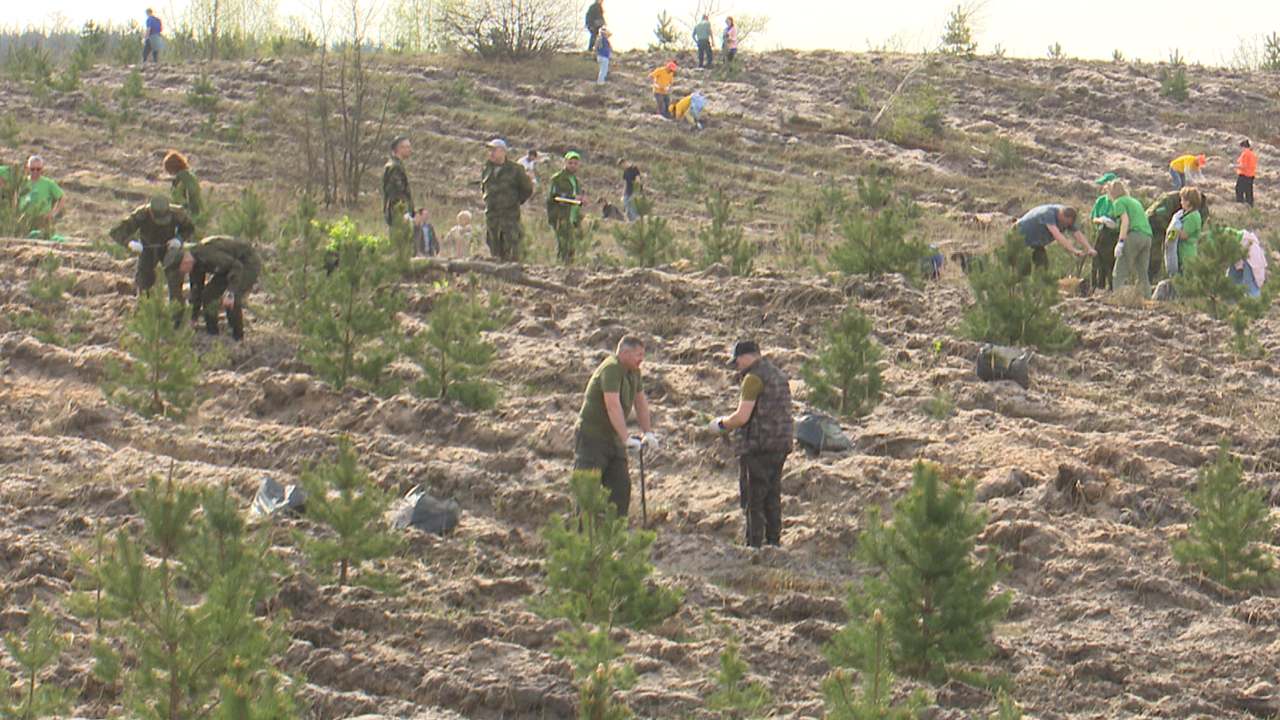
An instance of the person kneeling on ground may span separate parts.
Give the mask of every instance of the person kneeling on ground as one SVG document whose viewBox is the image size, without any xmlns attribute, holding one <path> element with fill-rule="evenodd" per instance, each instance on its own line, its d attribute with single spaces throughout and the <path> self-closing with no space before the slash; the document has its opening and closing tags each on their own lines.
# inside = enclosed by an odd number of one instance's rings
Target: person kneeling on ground
<svg viewBox="0 0 1280 720">
<path fill-rule="evenodd" d="M 698 129 L 703 129 L 703 124 L 699 119 L 708 101 L 697 91 L 695 91 L 669 108 L 675 119 L 680 120 L 687 120 Z"/>
<path fill-rule="evenodd" d="M 218 314 L 220 309 L 225 309 L 234 340 L 242 341 L 244 337 L 243 313 L 246 301 L 245 297 L 256 281 L 262 267 L 261 257 L 249 242 L 228 236 L 210 236 L 197 244 L 169 249 L 164 258 L 164 265 L 171 287 L 176 283 L 180 288 L 183 276 L 189 276 L 190 284 L 193 322 L 203 310 L 206 329 L 211 336 L 219 334 Z"/>
<path fill-rule="evenodd" d="M 1225 228 L 1226 231 L 1235 234 L 1239 239 L 1246 252 L 1245 258 L 1236 263 L 1233 267 L 1228 269 L 1228 274 L 1237 284 L 1245 285 L 1248 296 L 1255 299 L 1260 297 L 1260 288 L 1265 283 L 1268 264 L 1266 251 L 1256 234 L 1248 230 L 1237 230 L 1233 228 Z"/>
</svg>

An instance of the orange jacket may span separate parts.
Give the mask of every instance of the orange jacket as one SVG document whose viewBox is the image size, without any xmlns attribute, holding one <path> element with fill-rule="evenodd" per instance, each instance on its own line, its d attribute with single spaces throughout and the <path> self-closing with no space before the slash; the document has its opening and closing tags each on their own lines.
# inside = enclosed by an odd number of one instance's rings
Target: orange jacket
<svg viewBox="0 0 1280 720">
<path fill-rule="evenodd" d="M 1242 150 L 1235 166 L 1239 175 L 1246 177 L 1255 178 L 1258 159 L 1255 152 L 1248 148 Z"/>
</svg>

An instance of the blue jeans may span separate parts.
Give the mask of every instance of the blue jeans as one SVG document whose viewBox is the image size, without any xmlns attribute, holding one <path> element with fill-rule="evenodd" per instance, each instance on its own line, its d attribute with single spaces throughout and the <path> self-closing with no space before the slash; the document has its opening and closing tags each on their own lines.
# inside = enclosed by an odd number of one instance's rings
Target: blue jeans
<svg viewBox="0 0 1280 720">
<path fill-rule="evenodd" d="M 1183 188 L 1185 185 L 1185 179 L 1184 174 L 1170 167 L 1170 173 L 1173 183 L 1173 187 L 1175 190 Z"/>
<path fill-rule="evenodd" d="M 669 95 L 665 94 L 654 93 L 654 97 L 661 115 L 666 118 L 670 118 L 671 116 L 669 106 Z"/>
<path fill-rule="evenodd" d="M 1242 284 L 1246 286 L 1246 290 L 1249 297 L 1256 298 L 1260 298 L 1260 290 L 1255 280 L 1252 268 L 1248 263 L 1245 263 L 1242 269 L 1238 269 L 1233 267 L 1228 270 L 1228 276 L 1238 284 Z"/>
<path fill-rule="evenodd" d="M 610 62 L 610 57 L 606 56 L 598 55 L 597 58 L 599 66 L 599 73 L 597 83 L 602 83 L 606 82 L 609 70 Z"/>
<path fill-rule="evenodd" d="M 625 195 L 624 193 L 623 200 L 625 213 L 627 220 L 633 222 L 639 218 L 639 214 L 634 210 L 632 201 L 635 195 Z"/>
<path fill-rule="evenodd" d="M 712 52 L 711 43 L 708 38 L 707 40 L 697 40 L 698 56 L 698 67 L 712 69 Z"/>
</svg>

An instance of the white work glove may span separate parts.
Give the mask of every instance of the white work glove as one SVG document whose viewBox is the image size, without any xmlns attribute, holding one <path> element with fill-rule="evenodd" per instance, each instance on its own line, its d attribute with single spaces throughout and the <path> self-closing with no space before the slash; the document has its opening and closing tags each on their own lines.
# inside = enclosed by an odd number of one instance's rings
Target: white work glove
<svg viewBox="0 0 1280 720">
<path fill-rule="evenodd" d="M 177 249 L 182 247 L 183 243 L 181 239 L 174 237 L 167 241 L 167 247 L 171 249 Z"/>
<path fill-rule="evenodd" d="M 1119 260 L 1123 255 L 1123 253 L 1125 244 L 1124 240 L 1117 243 L 1114 252 L 1114 257 Z"/>
<path fill-rule="evenodd" d="M 643 445 L 643 442 L 641 438 L 632 437 L 628 437 L 625 442 L 626 450 L 640 450 Z"/>
<path fill-rule="evenodd" d="M 1118 227 L 1118 223 L 1113 219 L 1109 217 L 1103 217 L 1099 218 L 1100 223 L 1110 229 L 1115 229 Z"/>
<path fill-rule="evenodd" d="M 707 426 L 708 429 L 718 432 L 723 433 L 728 431 L 724 424 L 724 417 L 720 417 L 712 420 Z"/>
<path fill-rule="evenodd" d="M 643 434 L 642 442 L 647 445 L 652 449 L 656 450 L 660 444 L 658 437 L 651 431 Z"/>
<path fill-rule="evenodd" d="M 144 248 L 143 244 L 139 241 L 135 239 L 136 240 L 130 240 L 127 246 L 130 250 L 136 254 L 139 254 L 143 252 Z"/>
</svg>

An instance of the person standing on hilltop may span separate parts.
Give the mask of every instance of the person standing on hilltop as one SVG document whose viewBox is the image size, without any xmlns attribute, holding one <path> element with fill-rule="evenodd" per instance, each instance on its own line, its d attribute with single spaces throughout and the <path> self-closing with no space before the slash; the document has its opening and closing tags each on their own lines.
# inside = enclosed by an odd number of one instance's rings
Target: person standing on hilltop
<svg viewBox="0 0 1280 720">
<path fill-rule="evenodd" d="M 1107 193 L 1112 202 L 1114 217 L 1119 220 L 1118 240 L 1114 250 L 1115 261 L 1113 287 L 1118 290 L 1128 284 L 1131 275 L 1136 276 L 1142 299 L 1151 297 L 1149 273 L 1150 252 L 1152 243 L 1152 230 L 1141 203 L 1130 195 L 1127 186 L 1123 181 L 1116 179 L 1107 184 Z"/>
<path fill-rule="evenodd" d="M 1194 155 L 1190 154 L 1183 154 L 1170 162 L 1170 173 L 1173 183 L 1174 189 L 1180 189 L 1194 182 L 1203 184 L 1204 180 L 1202 169 L 1207 162 L 1207 157 L 1203 154 Z"/>
<path fill-rule="evenodd" d="M 1251 149 L 1251 142 L 1249 138 L 1245 138 L 1240 141 L 1241 153 L 1236 163 L 1236 167 L 1238 175 L 1236 185 L 1236 200 L 1252 207 L 1254 206 L 1254 183 L 1258 160 L 1256 153 Z"/>
<path fill-rule="evenodd" d="M 1104 290 L 1113 288 L 1113 274 L 1115 263 L 1114 252 L 1118 234 L 1118 223 L 1114 220 L 1112 200 L 1105 190 L 1096 200 L 1090 218 L 1097 231 L 1094 247 L 1097 252 L 1092 264 L 1091 282 L 1094 289 Z M 1115 173 L 1109 172 L 1095 180 L 1095 184 L 1103 185 L 1117 179 Z"/>
<path fill-rule="evenodd" d="M 1031 209 L 1015 223 L 1015 227 L 1023 236 L 1025 245 L 1033 249 L 1032 259 L 1033 265 L 1047 269 L 1048 265 L 1047 247 L 1055 241 L 1077 257 L 1096 256 L 1097 252 L 1089 244 L 1086 238 L 1076 225 L 1077 214 L 1075 209 L 1061 204 L 1047 204 Z M 1083 249 L 1079 251 L 1066 236 L 1065 232 L 1072 232 Z"/>
<path fill-rule="evenodd" d="M 522 233 L 520 206 L 533 195 L 533 185 L 523 168 L 516 162 L 507 158 L 509 146 L 502 138 L 496 138 L 487 143 L 489 158 L 482 172 L 481 187 L 486 206 L 486 241 L 492 256 L 501 262 L 515 262 L 520 260 Z"/>
<path fill-rule="evenodd" d="M 612 33 L 607 26 L 602 26 L 599 30 L 599 37 L 596 44 L 596 50 L 599 69 L 597 84 L 602 84 L 606 82 L 608 76 L 612 52 L 611 37 Z"/>
<path fill-rule="evenodd" d="M 109 235 L 117 243 L 128 248 L 139 256 L 135 274 L 136 291 L 140 294 L 147 291 L 154 286 L 156 280 L 155 267 L 162 262 L 167 250 L 182 248 L 195 232 L 195 225 L 182 207 L 172 206 L 165 195 L 156 194 L 149 202 L 138 207 L 111 229 Z M 170 277 L 170 300 L 177 301 L 181 299 L 182 289 L 180 279 L 176 287 Z"/>
<path fill-rule="evenodd" d="M 600 28 L 605 27 L 605 22 L 604 13 L 602 5 L 603 0 L 595 0 L 587 9 L 585 20 L 585 25 L 590 34 L 588 48 L 588 52 L 595 50 Z"/>
<path fill-rule="evenodd" d="M 547 204 L 547 213 L 549 222 L 553 228 L 557 239 L 557 259 L 566 266 L 572 264 L 579 243 L 578 233 L 582 217 L 582 207 L 585 198 L 577 174 L 580 164 L 580 155 L 575 151 L 568 151 L 564 157 L 564 168 L 551 178 Z"/>
<path fill-rule="evenodd" d="M 735 21 L 733 17 L 727 17 L 726 22 L 726 26 L 723 32 L 722 41 L 722 49 L 725 54 L 725 59 L 726 65 L 732 65 L 739 48 L 738 31 Z"/>
<path fill-rule="evenodd" d="M 159 53 L 164 49 L 164 39 L 162 35 L 162 24 L 160 18 L 156 17 L 151 8 L 146 8 L 145 30 L 143 44 L 143 63 L 147 62 L 149 55 L 153 62 L 158 63 Z"/>
<path fill-rule="evenodd" d="M 793 408 L 788 376 L 770 360 L 762 356 L 758 344 L 750 339 L 736 343 L 732 360 L 743 379 L 737 408 L 733 414 L 714 419 L 708 427 L 719 432 L 734 432 L 733 449 L 739 460 L 740 504 L 746 516 L 746 540 L 748 547 L 759 548 L 764 544 L 780 546 L 782 529 L 781 506 L 781 483 L 785 461 L 793 446 Z"/>
<path fill-rule="evenodd" d="M 659 114 L 668 119 L 671 117 L 669 106 L 670 90 L 674 80 L 678 67 L 676 62 L 673 60 L 657 68 L 650 74 L 653 81 L 653 94 L 659 110 Z"/>
<path fill-rule="evenodd" d="M 385 166 L 382 175 L 383 206 L 385 221 L 389 227 L 393 225 L 397 214 L 415 216 L 414 207 L 404 162 L 412 152 L 411 142 L 407 136 L 398 136 L 392 142 L 390 148 L 390 157 Z"/>
<path fill-rule="evenodd" d="M 191 170 L 188 162 L 184 155 L 176 151 L 170 151 L 164 157 L 162 162 L 163 170 L 173 177 L 170 198 L 172 203 L 182 206 L 190 217 L 197 218 L 203 214 L 202 196 L 199 182 Z"/>
<path fill-rule="evenodd" d="M 698 51 L 698 68 L 712 69 L 712 32 L 708 15 L 704 14 L 699 22 L 693 27 L 692 38 L 696 43 Z"/>
</svg>

